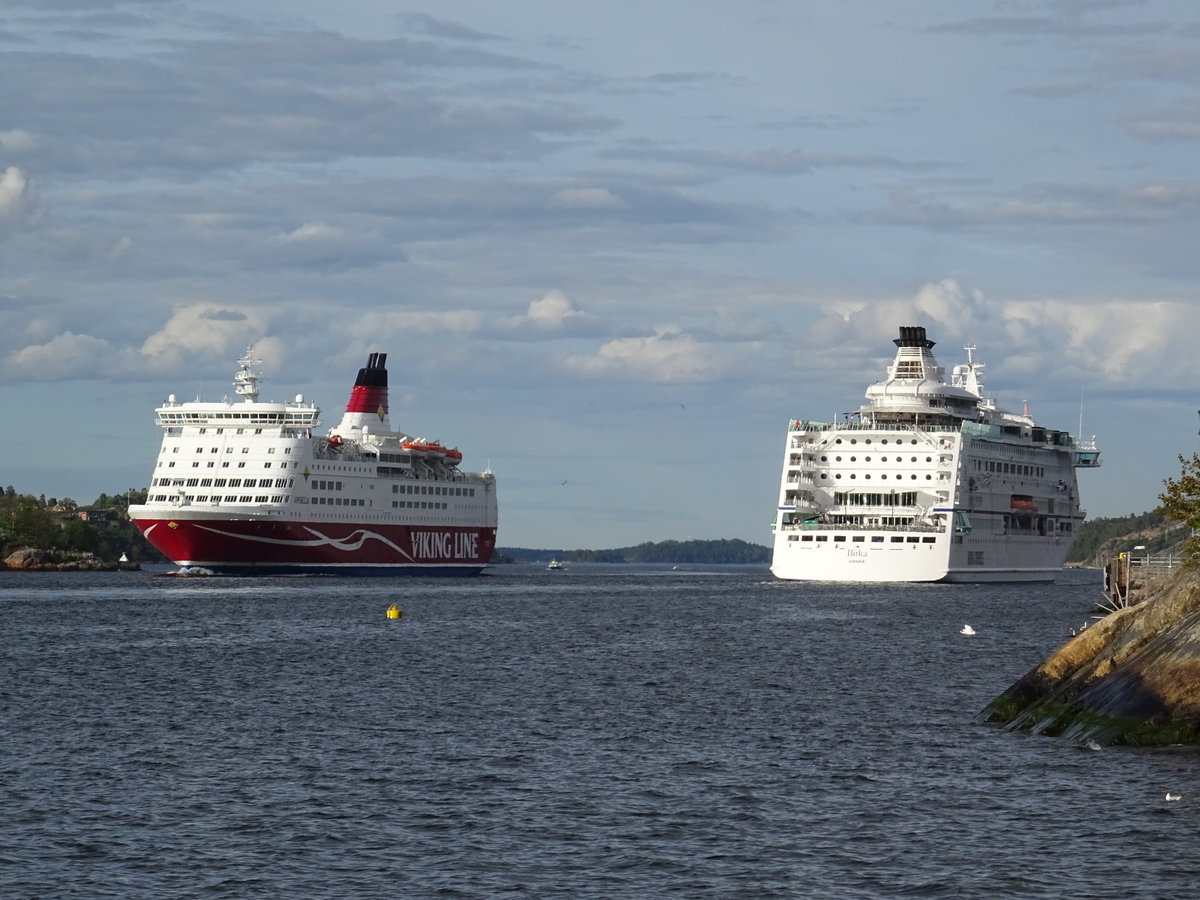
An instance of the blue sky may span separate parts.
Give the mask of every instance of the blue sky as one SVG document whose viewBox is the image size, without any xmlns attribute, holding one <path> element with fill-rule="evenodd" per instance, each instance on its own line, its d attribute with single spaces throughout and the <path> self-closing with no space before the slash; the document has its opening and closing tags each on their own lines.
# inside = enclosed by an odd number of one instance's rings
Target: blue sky
<svg viewBox="0 0 1200 900">
<path fill-rule="evenodd" d="M 826 418 L 855 407 L 891 358 L 898 325 L 925 324 L 947 368 L 975 344 L 990 395 L 1058 428 L 1097 435 L 1106 466 L 1080 476 L 1090 515 L 1119 515 L 1151 509 L 1165 479 L 1196 449 L 1200 267 L 1200 10 L 1184 2 L 1081 0 L 1058 2 L 611 2 L 599 8 L 537 2 L 411 4 L 196 0 L 0 0 L 0 417 L 0 485 L 83 501 L 147 483 L 160 438 L 152 413 L 168 394 L 218 399 L 227 393 L 238 352 L 253 342 L 264 360 L 264 399 L 314 398 L 334 425 L 369 351 L 388 352 L 394 424 L 463 449 L 466 468 L 493 467 L 501 485 L 501 545 L 610 548 L 648 540 L 728 537 L 768 543 L 788 417 Z"/>
</svg>

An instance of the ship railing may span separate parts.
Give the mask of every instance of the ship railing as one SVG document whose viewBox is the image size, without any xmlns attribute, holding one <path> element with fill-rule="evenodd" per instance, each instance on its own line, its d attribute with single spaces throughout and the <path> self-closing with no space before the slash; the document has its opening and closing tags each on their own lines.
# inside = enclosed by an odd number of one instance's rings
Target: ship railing
<svg viewBox="0 0 1200 900">
<path fill-rule="evenodd" d="M 941 533 L 946 530 L 944 526 L 921 523 L 914 523 L 907 525 L 883 525 L 873 524 L 809 522 L 798 522 L 779 526 L 781 531 L 836 531 L 859 532 L 904 532 Z"/>
<path fill-rule="evenodd" d="M 807 420 L 795 419 L 790 422 L 789 431 L 867 431 L 878 432 L 882 431 L 911 433 L 920 431 L 929 432 L 946 432 L 955 433 L 960 430 L 958 426 L 926 424 L 917 425 L 911 424 L 873 424 L 862 422 L 854 422 L 832 423 Z"/>
</svg>

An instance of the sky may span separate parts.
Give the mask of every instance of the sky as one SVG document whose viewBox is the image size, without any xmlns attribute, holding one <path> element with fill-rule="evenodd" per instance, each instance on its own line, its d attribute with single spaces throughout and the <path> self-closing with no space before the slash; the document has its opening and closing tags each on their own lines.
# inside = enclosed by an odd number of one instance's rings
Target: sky
<svg viewBox="0 0 1200 900">
<path fill-rule="evenodd" d="M 82 502 L 148 484 L 161 437 L 152 412 L 170 395 L 215 400 L 230 394 L 237 356 L 251 344 L 264 362 L 263 400 L 314 399 L 334 427 L 369 352 L 388 352 L 393 425 L 462 449 L 465 469 L 497 473 L 501 546 L 607 549 L 649 541 L 730 538 L 769 544 L 789 418 L 827 419 L 856 408 L 892 358 L 899 325 L 923 324 L 948 369 L 974 345 L 989 396 L 1052 427 L 1096 437 L 1105 465 L 1079 475 L 1089 516 L 1119 516 L 1153 509 L 1164 483 L 1197 448 L 1200 302 L 1200 7 L 1181 0 L 915 0 L 910 3 L 676 0 L 592 4 L 467 0 L 407 4 L 348 0 L 0 0 L 0 487 Z"/>
</svg>

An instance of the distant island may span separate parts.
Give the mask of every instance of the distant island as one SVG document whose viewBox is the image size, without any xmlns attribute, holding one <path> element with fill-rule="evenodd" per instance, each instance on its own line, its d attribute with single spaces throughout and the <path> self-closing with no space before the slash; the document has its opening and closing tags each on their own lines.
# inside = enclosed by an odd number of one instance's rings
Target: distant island
<svg viewBox="0 0 1200 900">
<path fill-rule="evenodd" d="M 748 543 L 739 539 L 701 540 L 649 542 L 622 548 L 598 550 L 536 549 L 512 547 L 497 547 L 492 563 L 527 563 L 554 559 L 565 562 L 709 564 L 766 564 L 770 562 L 771 549 L 766 546 Z"/>
</svg>

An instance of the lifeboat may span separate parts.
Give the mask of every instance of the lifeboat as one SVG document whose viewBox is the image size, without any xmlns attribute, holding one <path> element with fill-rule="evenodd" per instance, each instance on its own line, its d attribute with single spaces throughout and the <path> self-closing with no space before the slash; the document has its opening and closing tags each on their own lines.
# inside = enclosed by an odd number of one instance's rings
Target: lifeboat
<svg viewBox="0 0 1200 900">
<path fill-rule="evenodd" d="M 463 456 L 461 452 L 456 448 L 447 448 L 445 452 L 445 457 L 448 464 L 455 465 L 461 463 Z"/>
</svg>

